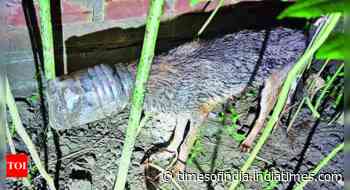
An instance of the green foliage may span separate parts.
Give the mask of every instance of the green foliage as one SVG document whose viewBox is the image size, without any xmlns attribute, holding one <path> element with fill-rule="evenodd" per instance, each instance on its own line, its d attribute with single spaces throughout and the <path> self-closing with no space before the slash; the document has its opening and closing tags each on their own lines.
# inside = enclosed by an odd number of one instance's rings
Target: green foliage
<svg viewBox="0 0 350 190">
<path fill-rule="evenodd" d="M 344 60 L 345 58 L 345 50 L 346 52 L 345 41 L 346 39 L 345 34 L 340 33 L 336 33 L 336 34 L 331 35 L 327 40 L 320 48 L 316 54 L 316 58 L 319 59 L 327 59 Z"/>
<path fill-rule="evenodd" d="M 39 101 L 40 95 L 38 93 L 34 93 L 29 97 L 28 96 L 27 101 L 31 103 L 31 104 L 35 104 Z"/>
<path fill-rule="evenodd" d="M 340 74 L 341 74 L 344 67 L 344 63 L 342 63 L 338 68 L 336 72 L 329 78 L 327 78 L 326 83 L 324 87 L 321 91 L 321 94 L 319 96 L 316 101 L 315 108 L 317 110 L 321 104 L 323 99 L 327 96 L 326 95 L 334 84 L 334 83 L 339 75 Z"/>
<path fill-rule="evenodd" d="M 200 130 L 200 133 L 198 135 L 192 148 L 189 156 L 186 162 L 188 165 L 192 165 L 194 160 L 197 158 L 198 158 L 199 155 L 204 153 L 203 138 L 203 134 Z"/>
<path fill-rule="evenodd" d="M 248 91 L 246 95 L 249 97 L 256 97 L 258 93 L 258 90 L 256 89 L 253 90 L 253 89 L 249 91 Z"/>
<path fill-rule="evenodd" d="M 230 114 L 229 118 L 232 124 L 230 125 L 224 125 L 225 132 L 230 136 L 237 142 L 239 143 L 245 139 L 246 138 L 245 134 L 241 134 L 237 132 L 238 127 L 240 127 L 237 124 L 238 121 L 240 116 L 239 115 L 235 110 L 236 109 L 233 108 L 229 109 Z M 225 114 L 221 112 L 219 115 L 221 121 L 223 122 L 227 119 Z"/>
<path fill-rule="evenodd" d="M 311 99 L 308 97 L 306 97 L 306 104 L 312 113 L 313 117 L 318 118 L 320 117 L 320 115 L 313 105 L 312 106 Z"/>
<path fill-rule="evenodd" d="M 208 0 L 189 0 L 190 6 L 192 6 L 192 7 L 202 2 L 206 2 Z"/>
<path fill-rule="evenodd" d="M 337 106 L 342 102 L 344 93 L 343 89 L 342 89 L 336 98 L 335 103 L 334 101 L 333 108 L 339 107 Z"/>
<path fill-rule="evenodd" d="M 286 9 L 278 16 L 278 19 L 282 19 L 288 17 L 296 17 L 309 19 L 312 18 L 316 18 L 327 14 L 336 12 L 341 13 L 345 12 L 346 10 L 350 10 L 350 0 L 299 0 L 299 1 Z M 340 33 L 336 33 L 328 37 L 327 41 L 322 44 L 315 56 L 318 59 L 324 59 L 328 60 L 330 59 L 341 60 L 345 60 L 345 53 L 348 49 L 346 48 L 345 43 L 346 38 L 345 34 Z"/>
<path fill-rule="evenodd" d="M 40 28 L 40 32 L 41 36 L 43 53 L 44 63 L 44 67 L 45 75 L 46 79 L 50 80 L 55 79 L 56 75 L 55 67 L 54 52 L 54 48 L 53 35 L 51 17 L 51 8 L 50 1 L 44 0 L 38 0 L 39 6 Z"/>
<path fill-rule="evenodd" d="M 281 19 L 288 17 L 308 18 L 306 19 L 315 18 L 328 14 L 326 13 L 343 12 L 350 9 L 350 1 L 346 0 L 300 0 L 291 6 L 290 6 L 285 10 L 276 18 Z"/>
<path fill-rule="evenodd" d="M 13 122 L 11 125 L 11 131 L 10 131 L 12 138 L 16 133 L 16 128 Z"/>
<path fill-rule="evenodd" d="M 34 176 L 37 175 L 38 171 L 38 168 L 34 165 L 32 164 L 30 168 L 29 167 L 28 178 L 31 182 L 32 181 Z M 31 184 L 33 184 L 32 182 Z"/>
</svg>

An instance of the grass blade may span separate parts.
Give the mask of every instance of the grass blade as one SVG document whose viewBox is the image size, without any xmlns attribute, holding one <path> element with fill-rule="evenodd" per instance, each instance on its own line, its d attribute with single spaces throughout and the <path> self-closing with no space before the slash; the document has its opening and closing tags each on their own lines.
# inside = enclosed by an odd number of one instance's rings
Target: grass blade
<svg viewBox="0 0 350 190">
<path fill-rule="evenodd" d="M 313 176 L 312 177 L 316 176 L 323 167 L 327 165 L 329 161 L 333 159 L 337 154 L 340 151 L 344 148 L 344 143 L 340 143 L 342 144 L 338 144 L 325 158 L 321 160 L 318 164 L 309 174 L 309 176 Z M 308 180 L 302 180 L 294 186 L 293 190 L 302 190 L 308 182 L 311 182 Z"/>
<path fill-rule="evenodd" d="M 35 148 L 35 146 L 31 140 L 31 139 L 25 130 L 21 121 L 17 108 L 14 98 L 10 89 L 9 83 L 7 79 L 6 80 L 6 102 L 11 116 L 14 124 L 16 128 L 16 131 L 20 137 L 21 137 L 27 148 L 39 172 L 46 181 L 48 185 L 51 190 L 56 190 L 53 179 L 51 177 L 47 172 L 45 169 Z"/>
<path fill-rule="evenodd" d="M 39 0 L 39 5 L 40 27 L 40 31 L 41 35 L 43 52 L 44 62 L 45 77 L 49 80 L 53 79 L 56 77 L 55 68 L 54 56 L 53 39 L 53 34 L 51 22 L 51 14 L 50 1 L 48 0 Z"/>
<path fill-rule="evenodd" d="M 328 82 L 327 82 L 325 86 L 322 90 L 320 95 L 317 99 L 316 102 L 315 107 L 316 111 L 320 105 L 322 100 L 325 96 L 328 91 L 331 87 L 337 77 L 340 73 L 344 66 L 344 63 L 342 63 L 339 67 L 335 73 Z"/>
<path fill-rule="evenodd" d="M 131 101 L 131 108 L 129 116 L 128 127 L 126 133 L 126 137 L 124 141 L 124 145 L 121 158 L 119 165 L 117 179 L 113 190 L 124 190 L 132 153 L 135 143 L 137 135 L 139 128 L 140 120 L 142 112 L 145 90 L 154 55 L 154 53 L 159 26 L 160 21 L 160 17 L 162 14 L 164 0 L 152 0 L 150 6 L 148 14 L 145 35 L 141 55 L 140 62 L 137 67 L 136 78 Z"/>
<path fill-rule="evenodd" d="M 198 36 L 202 34 L 205 29 L 209 24 L 213 18 L 216 14 L 217 12 L 224 3 L 224 0 L 220 0 L 214 11 L 213 11 L 209 17 L 203 25 L 197 34 Z"/>
</svg>

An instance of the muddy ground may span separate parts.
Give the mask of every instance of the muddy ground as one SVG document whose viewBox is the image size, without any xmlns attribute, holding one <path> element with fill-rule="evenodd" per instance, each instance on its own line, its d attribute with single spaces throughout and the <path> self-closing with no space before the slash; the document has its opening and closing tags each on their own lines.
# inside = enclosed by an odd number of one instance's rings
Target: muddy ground
<svg viewBox="0 0 350 190">
<path fill-rule="evenodd" d="M 81 190 L 88 190 L 92 189 L 105 190 L 112 189 L 116 174 L 118 170 L 118 165 L 121 154 L 125 129 L 127 124 L 128 113 L 127 109 L 115 116 L 77 128 L 57 132 L 52 129 L 45 127 L 45 116 L 39 100 L 17 98 L 17 103 L 23 123 L 38 149 L 42 159 L 45 163 L 48 170 L 55 179 L 58 189 Z M 320 120 L 314 120 L 307 108 L 303 109 L 291 131 L 287 134 L 286 127 L 288 112 L 281 120 L 280 124 L 275 130 L 259 154 L 250 171 L 281 171 L 295 173 L 304 173 L 314 166 L 333 149 L 336 145 L 344 140 L 344 125 L 338 122 L 328 125 L 328 121 L 335 111 L 330 104 L 327 104 Z M 220 106 L 211 114 L 208 122 L 201 128 L 197 154 L 187 166 L 187 171 L 199 173 L 226 171 L 237 171 L 250 154 L 239 151 L 239 143 L 229 135 L 224 126 L 218 119 L 218 113 L 222 111 L 224 106 Z M 158 115 L 149 121 L 139 134 L 132 161 L 127 184 L 127 189 L 135 190 L 140 189 L 146 189 L 144 167 L 143 161 L 148 150 L 156 145 L 164 143 L 169 140 L 173 130 L 171 123 L 171 118 L 165 115 Z M 247 127 L 254 121 L 257 105 L 257 95 L 252 95 L 232 102 L 241 116 L 239 122 L 242 131 L 248 131 Z M 178 182 L 183 189 L 227 189 L 231 181 L 222 182 L 210 181 L 205 182 L 193 181 Z M 344 189 L 343 181 L 332 181 L 328 182 L 310 182 L 305 189 L 325 189 L 329 190 Z M 338 173 L 343 174 L 343 153 L 339 153 L 321 172 L 328 173 Z M 34 189 L 46 189 L 43 180 L 31 162 L 31 181 Z M 264 189 L 269 183 L 261 181 L 250 181 L 243 184 L 244 189 Z M 20 181 L 8 181 L 8 189 L 30 189 L 30 187 L 24 187 Z M 28 152 L 19 137 L 14 135 L 17 152 Z M 280 182 L 277 189 L 287 189 L 291 188 L 291 182 Z M 175 189 L 174 185 L 159 182 L 161 189 Z M 148 183 L 148 189 L 152 189 L 152 183 Z"/>
</svg>

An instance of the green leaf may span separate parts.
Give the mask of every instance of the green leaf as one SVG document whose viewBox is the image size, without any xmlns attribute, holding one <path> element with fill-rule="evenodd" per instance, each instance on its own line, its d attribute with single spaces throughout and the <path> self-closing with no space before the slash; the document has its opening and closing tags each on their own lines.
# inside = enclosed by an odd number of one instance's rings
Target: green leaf
<svg viewBox="0 0 350 190">
<path fill-rule="evenodd" d="M 336 34 L 330 36 L 326 41 L 320 48 L 316 54 L 316 58 L 319 59 L 327 59 L 344 60 L 345 58 L 345 50 L 346 52 L 345 43 L 345 38 L 346 40 L 345 34 L 340 33 L 336 33 Z"/>
<path fill-rule="evenodd" d="M 190 4 L 191 8 L 192 7 L 198 4 L 198 3 L 206 1 L 207 0 L 189 0 Z"/>
<path fill-rule="evenodd" d="M 328 13 L 341 12 L 343 12 L 350 9 L 350 1 L 348 0 L 299 0 L 294 4 L 290 6 L 286 9 L 276 18 L 281 19 L 288 17 L 308 18 L 314 18 L 319 17 Z"/>
</svg>

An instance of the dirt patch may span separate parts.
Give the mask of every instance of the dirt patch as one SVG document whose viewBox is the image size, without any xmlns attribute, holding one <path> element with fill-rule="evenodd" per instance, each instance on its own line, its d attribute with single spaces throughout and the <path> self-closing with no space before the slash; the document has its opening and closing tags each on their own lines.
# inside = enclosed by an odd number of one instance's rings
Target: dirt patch
<svg viewBox="0 0 350 190">
<path fill-rule="evenodd" d="M 83 190 L 98 189 L 112 189 L 118 168 L 128 116 L 128 109 L 117 115 L 82 127 L 58 132 L 44 127 L 43 117 L 39 103 L 26 103 L 18 100 L 18 105 L 24 125 L 40 152 L 41 158 L 46 163 L 48 170 L 54 178 L 60 189 L 74 190 L 79 189 Z M 249 171 L 254 172 L 265 171 L 265 170 L 296 173 L 304 173 L 314 166 L 333 149 L 335 145 L 343 141 L 344 126 L 336 123 L 328 126 L 326 122 L 317 122 L 311 117 L 311 113 L 305 108 L 299 116 L 291 132 L 287 134 L 286 127 L 283 123 L 276 128 Z M 201 129 L 201 143 L 203 148 L 187 166 L 186 172 L 201 173 L 237 172 L 247 158 L 249 154 L 240 152 L 239 143 L 230 136 L 216 117 L 223 108 L 219 107 L 212 114 L 211 119 Z M 139 134 L 132 160 L 127 183 L 127 189 L 146 189 L 144 167 L 142 162 L 148 150 L 157 145 L 167 142 L 172 134 L 174 127 L 170 118 L 165 115 L 157 115 L 146 124 Z M 230 185 L 230 181 L 221 182 L 217 181 L 178 181 L 179 184 L 187 189 L 225 189 Z M 343 174 L 343 154 L 338 154 L 334 160 L 320 172 Z M 342 181 L 332 181 L 330 182 L 310 182 L 305 189 L 343 189 Z M 241 112 L 240 125 L 244 126 L 253 117 L 246 112 L 252 109 L 243 106 L 245 101 L 236 101 L 236 106 L 242 108 L 237 112 Z M 31 167 L 33 189 L 44 189 L 44 181 L 35 170 Z M 268 185 L 263 181 L 250 181 L 244 183 L 244 189 L 262 189 Z M 26 148 L 16 134 L 14 138 L 17 151 L 27 152 Z M 7 185 L 12 189 L 23 189 L 22 182 L 9 181 Z M 278 189 L 288 189 L 290 182 L 278 184 Z M 335 111 L 328 109 L 323 121 Z M 172 184 L 159 183 L 164 188 L 168 187 L 175 188 Z M 249 101 L 253 101 L 249 107 L 256 106 L 255 98 L 251 97 Z"/>
</svg>

